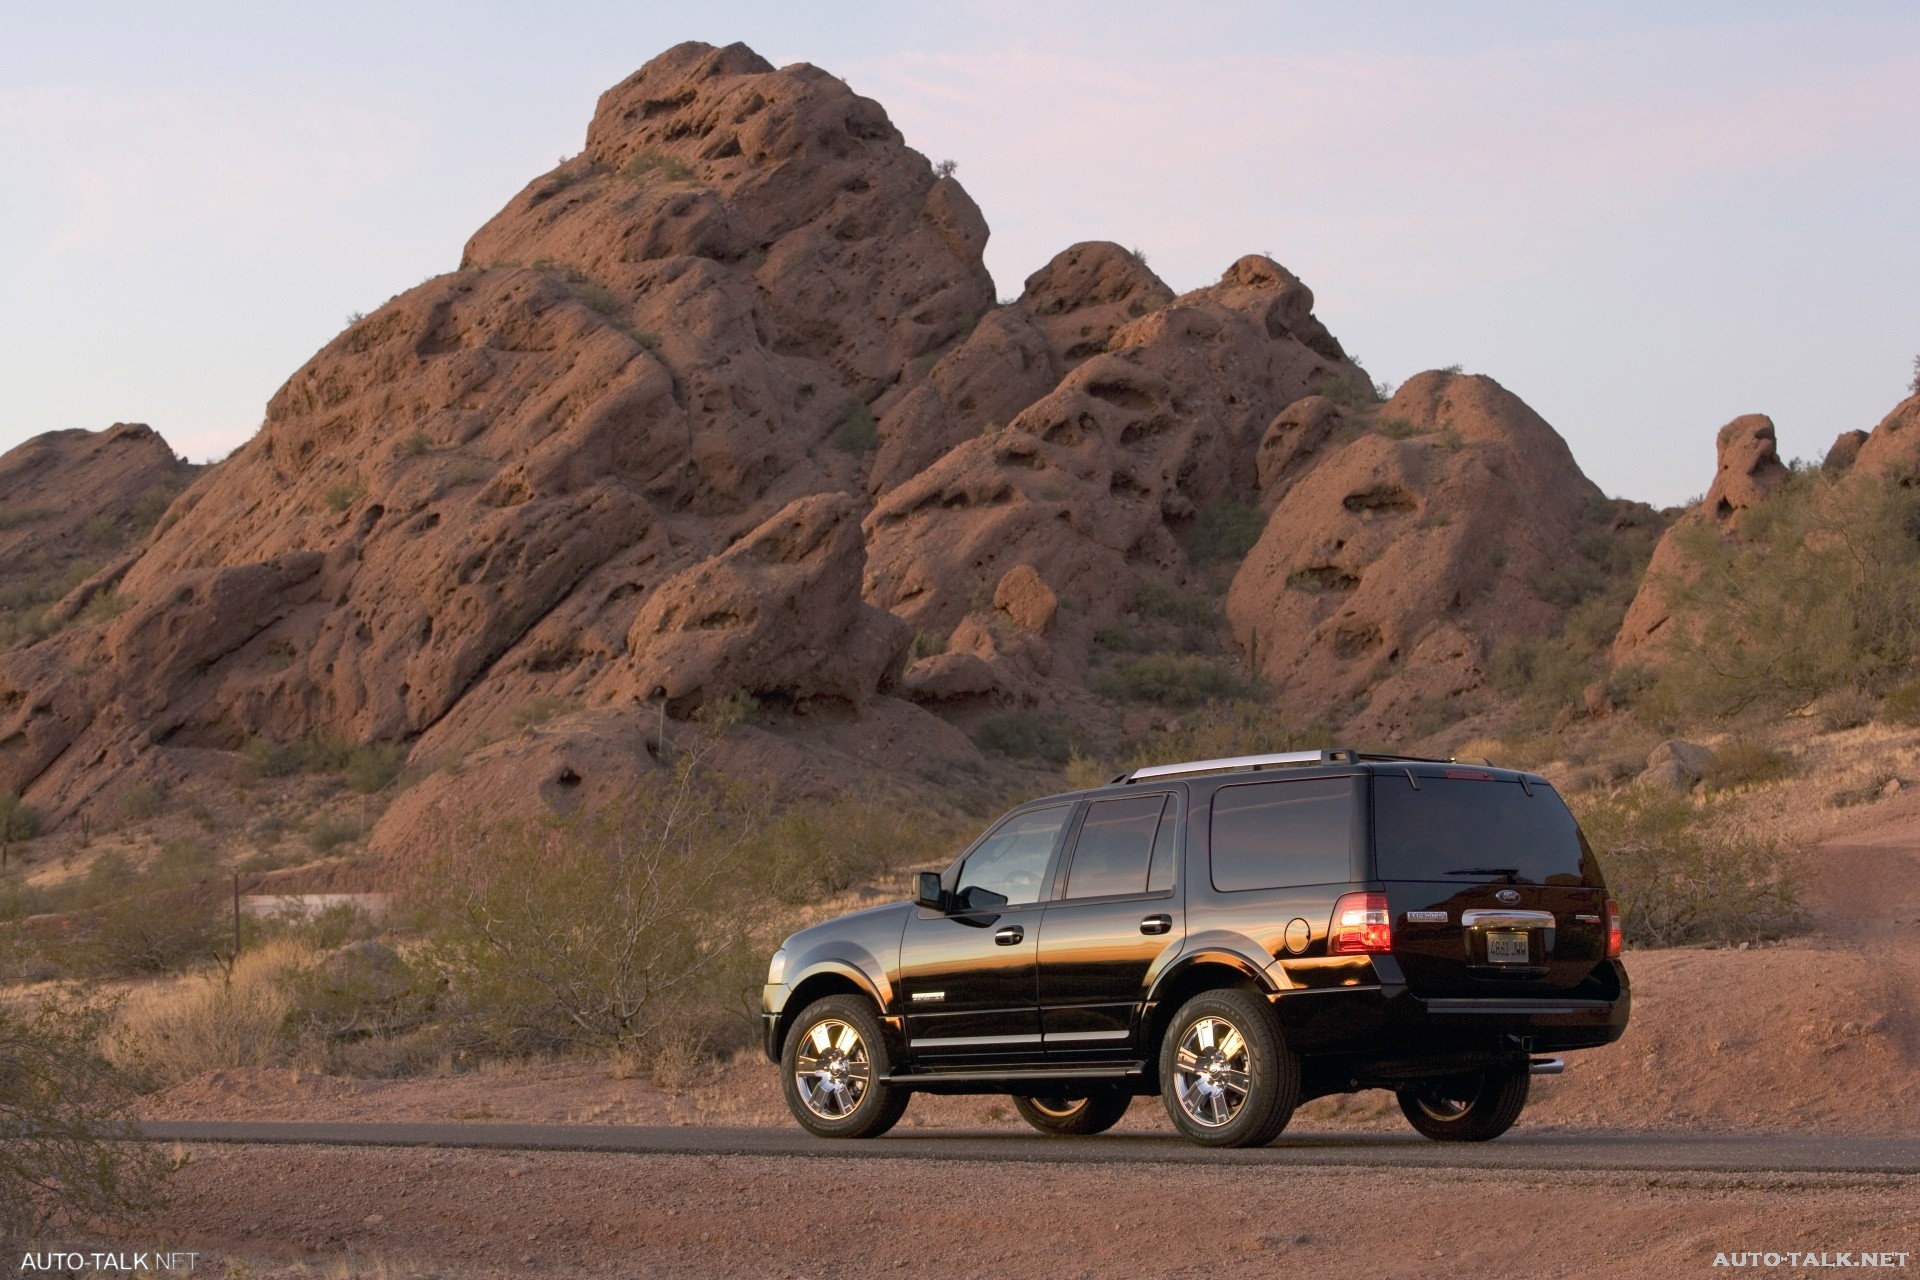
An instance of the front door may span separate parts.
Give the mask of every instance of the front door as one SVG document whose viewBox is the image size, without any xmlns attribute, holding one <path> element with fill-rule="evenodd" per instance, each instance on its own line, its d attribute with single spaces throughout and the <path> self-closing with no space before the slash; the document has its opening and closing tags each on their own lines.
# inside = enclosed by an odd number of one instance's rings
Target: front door
<svg viewBox="0 0 1920 1280">
<path fill-rule="evenodd" d="M 1037 1058 L 1042 1053 L 1036 966 L 1043 893 L 1073 805 L 1064 804 L 1014 812 L 969 852 L 954 877 L 947 912 L 918 908 L 908 920 L 902 941 L 900 988 L 910 1050 L 915 1060 L 936 1065 L 986 1064 Z"/>
<path fill-rule="evenodd" d="M 1130 1056 L 1135 1018 L 1157 960 L 1178 951 L 1184 936 L 1184 913 L 1173 889 L 1179 814 L 1177 798 L 1167 792 L 1092 801 L 1083 817 L 1066 864 L 1061 894 L 1047 905 L 1041 929 L 1038 963 L 1043 1039 L 1049 1058 L 1082 1060 Z"/>
</svg>

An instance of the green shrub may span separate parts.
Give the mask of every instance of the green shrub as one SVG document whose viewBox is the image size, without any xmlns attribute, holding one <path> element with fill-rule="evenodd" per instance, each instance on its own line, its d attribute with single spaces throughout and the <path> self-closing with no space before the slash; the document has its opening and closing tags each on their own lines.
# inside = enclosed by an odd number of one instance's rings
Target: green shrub
<svg viewBox="0 0 1920 1280">
<path fill-rule="evenodd" d="M 319 855 L 327 855 L 358 837 L 359 825 L 354 819 L 337 816 L 324 816 L 315 820 L 308 830 L 307 841 L 310 850 Z"/>
<path fill-rule="evenodd" d="M 350 789 L 363 794 L 372 794 L 385 789 L 397 780 L 405 767 L 407 753 L 404 747 L 396 743 L 369 743 L 353 748 L 341 770 Z"/>
<path fill-rule="evenodd" d="M 1671 578 L 1661 584 L 1673 606 L 1666 657 L 1654 695 L 1672 716 L 1730 715 L 1753 707 L 1777 711 L 1802 706 L 1835 688 L 1883 689 L 1911 679 L 1920 650 L 1920 494 L 1863 474 L 1834 478 L 1798 470 L 1767 501 L 1742 512 L 1735 533 L 1706 521 L 1682 531 L 1679 544 L 1698 571 L 1692 579 Z"/>
<path fill-rule="evenodd" d="M 102 1005 L 63 1008 L 48 1002 L 28 1011 L 0 1002 L 0 1154 L 0 1241 L 18 1242 L 79 1221 L 98 1227 L 136 1221 L 158 1203 L 163 1180 L 172 1167 L 156 1145 L 133 1141 L 134 1077 L 109 1062 L 98 1048 L 111 1016 Z"/>
<path fill-rule="evenodd" d="M 40 521 L 53 514 L 52 508 L 37 506 L 0 506 L 0 532 Z"/>
<path fill-rule="evenodd" d="M 159 812 L 164 801 L 163 793 L 154 783 L 142 780 L 134 783 L 125 789 L 119 800 L 119 809 L 128 820 L 142 821 L 153 817 Z"/>
<path fill-rule="evenodd" d="M 1239 560 L 1245 557 L 1258 541 L 1265 527 L 1265 515 L 1258 508 L 1229 499 L 1220 499 L 1201 509 L 1186 539 L 1188 555 L 1196 561 Z"/>
<path fill-rule="evenodd" d="M 0 793 L 0 840 L 15 841 L 31 839 L 39 833 L 41 820 L 37 811 L 23 802 L 15 793 Z"/>
<path fill-rule="evenodd" d="M 1053 721 L 1027 711 L 1009 711 L 989 717 L 981 722 L 974 735 L 976 743 L 984 750 L 1013 757 L 1042 759 L 1062 765 L 1070 758 L 1072 745 L 1066 733 Z"/>
<path fill-rule="evenodd" d="M 243 744 L 240 753 L 244 767 L 253 776 L 263 778 L 285 777 L 298 772 L 302 766 L 300 753 L 295 746 L 276 742 L 260 737 L 251 737 Z"/>
<path fill-rule="evenodd" d="M 1138 658 L 1113 671 L 1097 676 L 1092 683 L 1097 694 L 1120 701 L 1150 702 L 1171 707 L 1191 707 L 1209 701 L 1242 699 L 1252 693 L 1250 683 L 1222 662 L 1197 655 L 1161 653 Z"/>
<path fill-rule="evenodd" d="M 1587 837 L 1599 855 L 1610 891 L 1623 907 L 1625 938 L 1635 946 L 1658 947 L 1764 941 L 1789 935 L 1806 926 L 1790 861 L 1775 843 L 1715 832 L 1710 811 L 1696 811 L 1685 799 L 1635 790 L 1576 799 L 1574 806 Z"/>
<path fill-rule="evenodd" d="M 407 438 L 402 446 L 402 453 L 409 457 L 420 457 L 432 451 L 433 445 L 431 437 L 423 430 L 417 428 Z"/>
<path fill-rule="evenodd" d="M 841 419 L 832 432 L 830 439 L 835 448 L 850 454 L 862 454 L 875 448 L 878 442 L 877 424 L 869 407 L 863 401 L 853 400 L 848 403 Z"/>
<path fill-rule="evenodd" d="M 967 833 L 948 822 L 912 806 L 889 802 L 878 796 L 799 805 L 778 816 L 748 840 L 746 864 L 755 883 L 776 901 L 797 904 L 840 893 L 904 865 L 929 865 L 943 861 L 965 842 Z"/>
<path fill-rule="evenodd" d="M 909 663 L 946 652 L 949 638 L 933 632 L 921 631 L 916 633 L 911 645 L 908 656 Z"/>
<path fill-rule="evenodd" d="M 1894 724 L 1911 727 L 1920 725 L 1920 680 L 1913 680 L 1898 685 L 1889 691 L 1881 706 L 1881 712 L 1885 719 Z"/>
<path fill-rule="evenodd" d="M 1201 593 L 1177 591 L 1158 582 L 1147 582 L 1136 590 L 1132 608 L 1142 616 L 1183 626 L 1218 626 L 1219 618 L 1213 603 Z"/>
<path fill-rule="evenodd" d="M 344 513 L 355 505 L 366 493 L 365 485 L 357 480 L 350 483 L 337 484 L 329 488 L 325 495 L 325 502 L 329 509 L 337 513 Z"/>
<path fill-rule="evenodd" d="M 225 954 L 231 947 L 230 901 L 218 880 L 195 884 L 180 877 L 163 875 L 138 883 L 134 890 L 108 903 L 99 914 L 84 949 L 96 968 L 111 975 L 174 972 Z"/>
</svg>

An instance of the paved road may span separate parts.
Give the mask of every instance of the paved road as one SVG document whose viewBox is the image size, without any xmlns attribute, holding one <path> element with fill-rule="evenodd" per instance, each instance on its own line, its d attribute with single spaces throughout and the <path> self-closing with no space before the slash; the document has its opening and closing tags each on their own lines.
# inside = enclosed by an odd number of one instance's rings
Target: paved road
<svg viewBox="0 0 1920 1280">
<path fill-rule="evenodd" d="M 145 1136 L 161 1141 L 439 1147 L 672 1154 L 934 1159 L 1015 1162 L 1193 1163 L 1510 1169 L 1765 1172 L 1920 1173 L 1920 1139 L 1899 1137 L 1824 1137 L 1770 1134 L 1520 1132 L 1486 1144 L 1438 1144 L 1410 1134 L 1289 1133 L 1267 1149 L 1219 1151 L 1195 1147 L 1170 1135 L 1133 1134 L 1067 1139 L 1011 1131 L 905 1130 L 870 1141 L 824 1141 L 795 1128 L 665 1127 L 458 1123 L 275 1123 L 148 1122 Z"/>
</svg>

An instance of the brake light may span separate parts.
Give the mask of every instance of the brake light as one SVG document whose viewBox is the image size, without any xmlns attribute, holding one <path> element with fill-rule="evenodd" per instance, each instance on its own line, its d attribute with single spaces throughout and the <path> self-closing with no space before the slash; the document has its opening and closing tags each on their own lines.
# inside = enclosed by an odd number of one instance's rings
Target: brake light
<svg viewBox="0 0 1920 1280">
<path fill-rule="evenodd" d="M 1621 957 L 1623 945 L 1623 929 L 1621 913 L 1617 901 L 1608 898 L 1605 904 L 1606 928 L 1607 937 L 1606 946 L 1606 958 L 1612 959 Z"/>
<path fill-rule="evenodd" d="M 1343 895 L 1335 904 L 1330 933 L 1330 951 L 1334 954 L 1369 954 L 1390 952 L 1392 948 L 1390 917 L 1386 894 L 1378 892 L 1357 892 Z"/>
</svg>

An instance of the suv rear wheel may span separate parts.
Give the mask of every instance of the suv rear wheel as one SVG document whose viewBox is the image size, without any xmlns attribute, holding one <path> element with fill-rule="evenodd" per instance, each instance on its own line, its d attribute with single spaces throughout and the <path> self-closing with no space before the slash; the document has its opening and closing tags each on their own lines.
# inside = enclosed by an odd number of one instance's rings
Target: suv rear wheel
<svg viewBox="0 0 1920 1280">
<path fill-rule="evenodd" d="M 1119 1122 L 1129 1109 L 1132 1099 L 1129 1095 L 1103 1091 L 1082 1097 L 1044 1096 L 1013 1096 L 1015 1109 L 1032 1127 L 1046 1134 L 1064 1136 L 1085 1136 L 1104 1132 Z"/>
<path fill-rule="evenodd" d="M 1191 1141 L 1214 1147 L 1250 1147 L 1268 1144 L 1285 1128 L 1300 1098 L 1299 1060 L 1285 1044 L 1268 1002 L 1247 990 L 1227 989 L 1205 992 L 1190 999 L 1176 1012 L 1162 1043 L 1158 1073 L 1166 1108 L 1176 1128 Z"/>
<path fill-rule="evenodd" d="M 1530 1071 L 1526 1061 L 1516 1065 L 1420 1083 L 1401 1089 L 1397 1094 L 1400 1107 L 1412 1126 L 1424 1136 L 1437 1141 L 1485 1141 L 1502 1135 L 1517 1121 L 1529 1097 Z"/>
<path fill-rule="evenodd" d="M 875 1138 L 892 1128 L 907 1109 L 910 1092 L 883 1083 L 890 1066 L 880 1024 L 869 1001 L 857 996 L 836 995 L 813 1002 L 796 1018 L 782 1048 L 782 1086 L 790 1111 L 803 1127 L 818 1136 L 840 1138 Z"/>
</svg>

